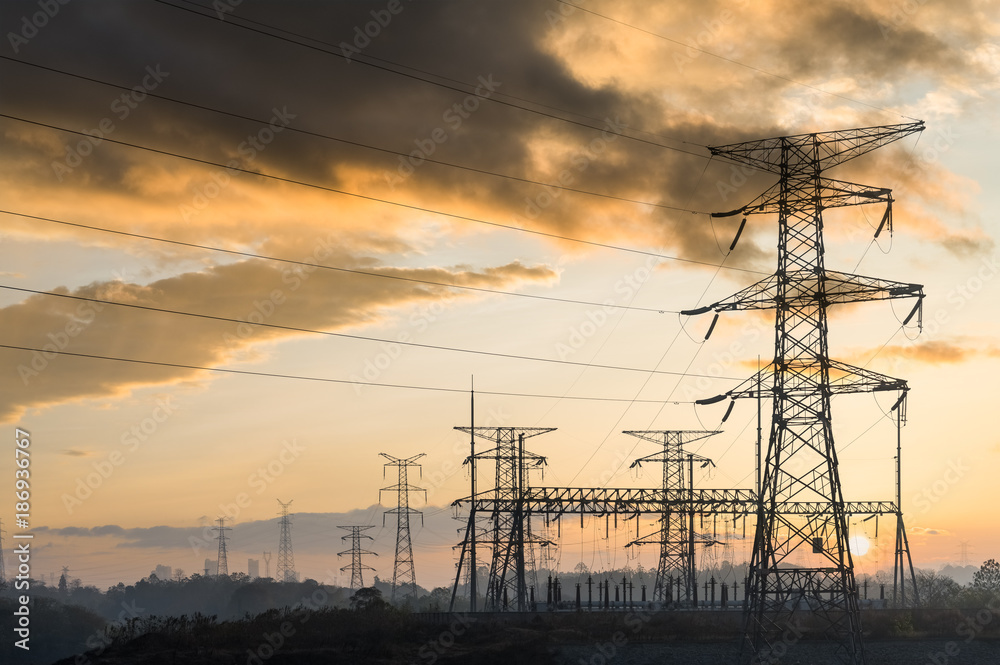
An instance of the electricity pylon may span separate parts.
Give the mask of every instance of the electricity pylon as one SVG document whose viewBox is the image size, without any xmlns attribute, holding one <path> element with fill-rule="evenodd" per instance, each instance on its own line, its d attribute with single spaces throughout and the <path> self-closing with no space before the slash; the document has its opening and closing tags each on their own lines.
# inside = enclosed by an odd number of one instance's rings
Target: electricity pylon
<svg viewBox="0 0 1000 665">
<path fill-rule="evenodd" d="M 375 552 L 361 549 L 361 539 L 366 538 L 373 541 L 373 538 L 362 532 L 375 527 L 371 525 L 367 526 L 339 526 L 338 528 L 350 531 L 349 535 L 342 536 L 342 540 L 351 539 L 351 549 L 338 553 L 338 557 L 349 554 L 351 555 L 351 564 L 340 568 L 341 572 L 351 570 L 351 578 L 350 589 L 353 591 L 364 587 L 363 570 L 376 571 L 371 567 L 363 564 L 362 559 L 363 554 L 378 556 Z"/>
<path fill-rule="evenodd" d="M 6 580 L 4 559 L 3 540 L 3 534 L 7 532 L 2 528 L 2 520 L 0 520 L 0 588 Z"/>
<path fill-rule="evenodd" d="M 893 583 L 893 602 L 896 607 L 907 607 L 906 584 L 906 570 L 908 565 L 910 582 L 913 598 L 913 605 L 920 606 L 920 599 L 901 507 L 902 496 L 901 451 L 901 436 L 902 428 L 906 421 L 907 392 L 904 390 L 891 409 L 896 415 L 897 433 L 896 472 L 896 537 L 894 550 Z"/>
<path fill-rule="evenodd" d="M 270 569 L 271 552 L 264 551 L 262 554 L 262 557 L 265 563 L 265 578 L 271 578 Z"/>
<path fill-rule="evenodd" d="M 528 610 L 529 597 L 526 573 L 526 547 L 541 543 L 533 542 L 530 536 L 529 514 L 524 510 L 524 501 L 530 485 L 529 471 L 543 468 L 546 458 L 525 449 L 525 439 L 554 431 L 555 428 L 531 427 L 481 427 L 469 426 L 454 429 L 496 443 L 495 447 L 472 455 L 467 459 L 474 471 L 477 460 L 494 460 L 496 464 L 495 489 L 489 493 L 496 501 L 510 503 L 511 511 L 496 511 L 490 516 L 493 523 L 491 538 L 492 556 L 487 584 L 485 606 L 486 611 Z M 477 539 L 474 508 L 470 513 L 466 541 Z M 471 574 L 476 575 L 474 557 L 470 564 Z"/>
<path fill-rule="evenodd" d="M 279 582 L 295 582 L 294 560 L 291 537 L 291 516 L 288 512 L 288 508 L 292 502 L 292 500 L 286 503 L 277 500 L 282 507 L 281 511 L 279 547 L 278 551 L 276 575 Z"/>
<path fill-rule="evenodd" d="M 692 499 L 688 509 L 665 505 L 660 521 L 661 526 L 659 531 L 634 540 L 626 545 L 660 544 L 660 552 L 652 600 L 662 603 L 671 603 L 670 579 L 681 579 L 686 601 L 693 604 L 697 599 L 697 586 L 695 566 L 695 545 L 696 535 L 694 525 L 695 512 L 693 498 L 693 473 L 695 461 L 704 466 L 712 463 L 711 459 L 683 450 L 684 443 L 689 443 L 715 435 L 719 431 L 627 431 L 623 433 L 661 445 L 663 449 L 658 452 L 635 460 L 629 468 L 640 467 L 644 463 L 662 463 L 662 487 L 665 496 L 686 495 Z"/>
<path fill-rule="evenodd" d="M 384 511 L 383 526 L 386 515 L 393 514 L 397 516 L 397 534 L 391 600 L 395 600 L 398 586 L 408 587 L 408 596 L 416 598 L 416 587 L 409 519 L 411 514 L 421 515 L 421 521 L 423 525 L 423 516 L 421 512 L 409 507 L 409 492 L 424 492 L 426 499 L 426 489 L 408 484 L 408 468 L 412 466 L 421 467 L 415 462 L 426 454 L 422 453 L 406 458 L 399 458 L 383 453 L 379 454 L 389 460 L 384 466 L 384 473 L 386 467 L 394 466 L 398 468 L 398 484 L 380 490 L 380 503 L 382 492 L 396 492 L 398 497 L 396 509 Z"/>
<path fill-rule="evenodd" d="M 217 520 L 219 526 L 212 528 L 219 533 L 218 538 L 219 541 L 217 563 L 218 561 L 217 572 L 218 577 L 228 577 L 228 567 L 226 541 L 225 531 L 232 529 L 224 526 L 225 517 L 219 517 Z"/>
<path fill-rule="evenodd" d="M 891 222 L 891 190 L 824 178 L 823 171 L 925 129 L 922 122 L 779 137 L 709 148 L 712 154 L 777 175 L 779 182 L 743 208 L 714 216 L 745 215 L 757 214 L 778 213 L 778 264 L 775 274 L 715 304 L 685 312 L 689 315 L 747 309 L 776 309 L 775 352 L 772 364 L 728 394 L 732 399 L 760 396 L 767 371 L 772 372 L 773 411 L 758 508 L 755 539 L 746 588 L 745 629 L 739 662 L 746 664 L 769 662 L 792 648 L 781 636 L 788 630 L 796 610 L 808 608 L 836 646 L 843 663 L 866 664 L 845 509 L 833 436 L 830 400 L 834 394 L 906 389 L 906 382 L 829 359 L 827 307 L 835 304 L 914 297 L 919 299 L 904 323 L 908 323 L 922 306 L 922 285 L 895 282 L 828 270 L 824 263 L 823 211 L 828 208 L 881 203 L 887 206 L 876 236 Z M 801 517 L 781 511 L 780 502 L 816 502 L 816 511 Z M 792 556 L 802 554 L 803 566 L 790 567 Z"/>
</svg>

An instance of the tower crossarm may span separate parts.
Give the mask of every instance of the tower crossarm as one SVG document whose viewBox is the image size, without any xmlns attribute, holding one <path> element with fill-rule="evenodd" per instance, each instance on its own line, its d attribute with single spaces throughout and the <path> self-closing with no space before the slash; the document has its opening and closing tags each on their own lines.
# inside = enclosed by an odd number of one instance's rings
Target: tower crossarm
<svg viewBox="0 0 1000 665">
<path fill-rule="evenodd" d="M 817 388 L 815 373 L 824 363 L 829 371 L 830 382 L 825 388 L 831 395 L 860 393 L 864 392 L 907 391 L 909 386 L 905 380 L 892 377 L 868 369 L 833 360 L 806 359 L 786 362 L 783 368 L 790 378 L 782 385 L 782 395 L 790 397 L 812 394 Z M 775 389 L 767 385 L 768 377 L 775 371 L 773 362 L 731 390 L 721 395 L 696 401 L 699 404 L 711 404 L 726 398 L 739 399 L 765 397 L 773 395 Z"/>
<path fill-rule="evenodd" d="M 732 144 L 710 147 L 710 154 L 776 174 L 786 174 L 830 168 L 921 131 L 925 128 L 923 120 L 909 123 L 794 135 L 755 140 Z"/>
<path fill-rule="evenodd" d="M 780 182 L 775 184 L 747 205 L 732 211 L 712 213 L 711 217 L 726 217 L 738 214 L 744 215 L 780 213 L 784 209 L 814 205 L 819 199 L 820 209 L 825 209 L 882 203 L 886 205 L 885 221 L 891 223 L 891 205 L 894 200 L 891 195 L 891 189 L 875 187 L 828 178 L 819 178 L 819 192 L 814 188 L 807 191 L 803 189 L 783 190 Z"/>
<path fill-rule="evenodd" d="M 829 305 L 916 297 L 919 301 L 904 322 L 909 323 L 922 304 L 924 294 L 922 285 L 875 278 L 829 270 L 825 270 L 819 275 L 806 270 L 785 272 L 783 305 L 789 308 L 801 308 L 820 304 Z M 771 275 L 718 302 L 695 309 L 683 310 L 682 314 L 692 316 L 712 311 L 719 313 L 726 311 L 774 309 L 779 306 L 781 281 L 777 275 Z"/>
<path fill-rule="evenodd" d="M 547 433 L 553 431 L 558 428 L 528 427 L 478 427 L 456 426 L 453 429 L 467 433 L 471 433 L 478 437 L 494 442 L 501 438 L 504 432 L 511 432 L 514 434 L 511 438 L 516 440 L 516 434 L 522 434 L 527 438 Z"/>
</svg>

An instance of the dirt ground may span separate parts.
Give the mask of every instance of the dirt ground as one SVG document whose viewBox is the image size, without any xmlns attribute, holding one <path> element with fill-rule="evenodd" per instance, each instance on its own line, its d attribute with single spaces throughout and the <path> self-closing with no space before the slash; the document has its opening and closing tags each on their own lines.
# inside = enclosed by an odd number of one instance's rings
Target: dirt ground
<svg viewBox="0 0 1000 665">
<path fill-rule="evenodd" d="M 562 645 L 557 648 L 555 662 L 559 665 L 720 665 L 734 662 L 737 648 L 731 643 L 635 643 L 616 646 L 610 642 L 587 645 Z M 979 639 L 969 642 L 940 639 L 910 639 L 906 640 L 867 640 L 865 647 L 870 665 L 1000 665 L 1000 640 Z M 786 656 L 773 665 L 839 665 L 843 662 L 830 654 L 829 646 L 821 643 L 800 643 L 791 648 Z"/>
</svg>

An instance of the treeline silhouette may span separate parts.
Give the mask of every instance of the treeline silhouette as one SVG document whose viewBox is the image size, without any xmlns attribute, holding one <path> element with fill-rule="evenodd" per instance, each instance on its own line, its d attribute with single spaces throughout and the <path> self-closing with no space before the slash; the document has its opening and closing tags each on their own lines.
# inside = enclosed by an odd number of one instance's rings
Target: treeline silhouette
<svg viewBox="0 0 1000 665">
<path fill-rule="evenodd" d="M 280 583 L 236 573 L 228 577 L 195 575 L 177 580 L 159 580 L 154 574 L 131 585 L 120 583 L 103 591 L 63 577 L 55 588 L 33 580 L 30 591 L 31 646 L 30 659 L 9 640 L 0 641 L 0 663 L 48 663 L 64 657 L 68 664 L 155 662 L 269 662 L 362 662 L 401 658 L 408 663 L 422 650 L 441 662 L 459 663 L 477 648 L 490 656 L 475 658 L 476 665 L 490 664 L 492 656 L 507 654 L 496 662 L 536 662 L 550 637 L 545 627 L 554 620 L 570 633 L 582 631 L 593 638 L 609 620 L 605 617 L 541 612 L 552 619 L 521 626 L 482 615 L 455 623 L 447 613 L 451 588 L 417 589 L 417 598 L 400 597 L 395 605 L 389 602 L 391 586 L 376 577 L 374 585 L 356 592 L 311 581 Z M 989 610 L 991 618 L 1000 604 L 1000 562 L 990 559 L 975 572 L 972 582 L 963 586 L 941 573 L 917 572 L 922 608 L 914 612 L 885 603 L 866 615 L 866 627 L 872 637 L 896 637 L 952 631 L 969 612 Z M 552 585 L 558 581 L 565 610 L 579 583 L 585 608 L 588 583 L 607 582 L 620 588 L 622 600 L 634 589 L 635 606 L 620 609 L 650 609 L 638 603 L 643 584 L 650 599 L 656 573 L 639 569 L 592 571 L 580 563 L 572 572 L 540 570 L 529 579 L 541 604 Z M 705 620 L 716 625 L 726 616 L 689 612 L 687 618 L 663 611 L 645 633 L 650 638 L 671 634 L 682 637 L 701 632 Z M 13 636 L 19 590 L 0 584 L 0 631 Z M 699 574 L 699 583 L 743 580 L 746 566 L 723 564 Z M 459 614 L 468 608 L 461 584 L 455 610 Z M 984 634 L 994 634 L 999 622 L 974 626 Z M 462 634 L 462 645 L 437 653 L 444 641 L 452 643 Z M 160 659 L 149 654 L 173 654 Z M 870 579 L 879 586 L 884 577 Z"/>
</svg>

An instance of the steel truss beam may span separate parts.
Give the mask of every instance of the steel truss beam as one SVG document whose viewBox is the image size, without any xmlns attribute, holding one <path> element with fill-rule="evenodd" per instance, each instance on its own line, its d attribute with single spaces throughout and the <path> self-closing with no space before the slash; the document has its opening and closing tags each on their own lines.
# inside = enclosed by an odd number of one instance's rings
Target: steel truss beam
<svg viewBox="0 0 1000 665">
<path fill-rule="evenodd" d="M 519 502 L 519 510 L 526 516 L 541 516 L 584 515 L 602 517 L 608 515 L 660 514 L 671 508 L 679 513 L 724 514 L 740 517 L 756 516 L 757 498 L 752 489 L 696 489 L 692 494 L 686 491 L 665 492 L 661 489 L 530 487 Z M 491 491 L 477 494 L 473 501 L 466 497 L 453 501 L 452 506 L 456 508 L 473 507 L 478 514 L 511 513 L 518 507 L 514 501 L 498 500 Z M 856 501 L 844 503 L 845 515 L 896 515 L 898 511 L 894 501 Z M 795 515 L 810 515 L 827 510 L 826 502 L 791 501 L 775 504 L 784 512 Z"/>
</svg>

